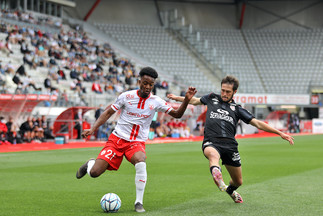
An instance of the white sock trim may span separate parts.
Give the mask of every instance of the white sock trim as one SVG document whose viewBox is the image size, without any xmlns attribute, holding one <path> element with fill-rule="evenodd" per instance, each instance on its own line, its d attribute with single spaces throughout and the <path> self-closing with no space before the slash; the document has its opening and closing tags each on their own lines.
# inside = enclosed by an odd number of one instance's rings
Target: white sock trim
<svg viewBox="0 0 323 216">
<path fill-rule="evenodd" d="M 95 163 L 95 160 L 93 159 L 91 160 L 89 160 L 87 166 L 87 171 L 88 175 L 92 177 L 90 173 L 91 170 Z"/>
</svg>

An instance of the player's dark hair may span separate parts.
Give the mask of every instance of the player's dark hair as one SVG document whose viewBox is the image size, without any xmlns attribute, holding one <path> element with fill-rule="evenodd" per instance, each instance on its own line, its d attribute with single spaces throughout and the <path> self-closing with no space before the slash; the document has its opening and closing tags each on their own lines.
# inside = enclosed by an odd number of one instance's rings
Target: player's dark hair
<svg viewBox="0 0 323 216">
<path fill-rule="evenodd" d="M 239 86 L 239 82 L 237 78 L 233 76 L 227 75 L 229 76 L 224 77 L 221 82 L 221 87 L 223 83 L 224 84 L 229 84 L 233 85 L 233 91 L 237 90 Z"/>
<path fill-rule="evenodd" d="M 143 77 L 145 75 L 149 76 L 155 79 L 159 78 L 158 77 L 158 74 L 155 69 L 154 69 L 150 67 L 146 67 L 142 68 L 139 74 L 140 77 Z"/>
</svg>

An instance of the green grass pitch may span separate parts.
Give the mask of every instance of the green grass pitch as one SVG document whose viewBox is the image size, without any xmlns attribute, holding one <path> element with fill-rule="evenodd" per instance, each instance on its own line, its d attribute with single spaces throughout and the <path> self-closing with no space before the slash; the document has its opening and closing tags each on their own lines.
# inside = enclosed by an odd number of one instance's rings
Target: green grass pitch
<svg viewBox="0 0 323 216">
<path fill-rule="evenodd" d="M 244 200 L 244 204 L 235 204 L 227 194 L 219 191 L 215 185 L 209 172 L 208 162 L 201 153 L 201 142 L 146 145 L 148 179 L 145 192 L 144 205 L 146 212 L 142 215 L 262 215 L 323 215 L 323 135 L 312 135 L 310 136 L 295 136 L 295 146 L 290 146 L 287 142 L 278 137 L 239 140 L 239 149 L 242 160 L 244 183 L 242 187 L 238 189 Z M 55 216 L 74 215 L 104 215 L 99 202 L 104 193 L 113 192 L 119 195 L 122 201 L 121 209 L 116 215 L 139 215 L 134 212 L 135 188 L 134 182 L 135 172 L 134 167 L 124 159 L 118 172 L 107 172 L 95 179 L 86 176 L 78 181 L 75 177 L 76 170 L 83 162 L 92 157 L 96 157 L 101 148 L 87 148 L 85 149 L 76 149 L 30 152 L 6 153 L 0 153 L 0 215 L 10 216 L 27 215 Z M 223 166 L 224 181 L 229 182 L 228 174 Z"/>
</svg>

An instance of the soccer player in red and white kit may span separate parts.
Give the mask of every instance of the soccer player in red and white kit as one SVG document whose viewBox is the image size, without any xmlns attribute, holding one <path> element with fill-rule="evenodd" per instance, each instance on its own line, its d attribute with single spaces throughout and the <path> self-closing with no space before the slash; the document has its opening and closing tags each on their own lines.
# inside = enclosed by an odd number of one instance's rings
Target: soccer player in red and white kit
<svg viewBox="0 0 323 216">
<path fill-rule="evenodd" d="M 196 89 L 190 86 L 186 93 L 185 98 L 179 108 L 175 110 L 162 99 L 159 97 L 151 94 L 156 79 L 159 75 L 153 68 L 145 67 L 139 72 L 140 80 L 139 81 L 140 89 L 136 90 L 127 91 L 121 94 L 111 106 L 103 112 L 94 124 L 92 128 L 83 132 L 82 135 L 84 138 L 95 133 L 95 131 L 111 117 L 116 111 L 121 110 L 121 114 L 115 129 L 109 137 L 105 146 L 101 151 L 96 159 L 91 159 L 80 167 L 76 174 L 78 179 L 83 177 L 87 172 L 89 176 L 94 178 L 99 176 L 107 170 L 118 170 L 124 155 L 129 162 L 135 166 L 136 174 L 135 179 L 136 191 L 135 212 L 145 212 L 143 205 L 143 199 L 144 191 L 147 179 L 146 165 L 145 142 L 148 137 L 150 125 L 154 116 L 155 112 L 164 112 L 175 118 L 181 118 L 185 111 L 189 102 L 196 93 Z"/>
</svg>

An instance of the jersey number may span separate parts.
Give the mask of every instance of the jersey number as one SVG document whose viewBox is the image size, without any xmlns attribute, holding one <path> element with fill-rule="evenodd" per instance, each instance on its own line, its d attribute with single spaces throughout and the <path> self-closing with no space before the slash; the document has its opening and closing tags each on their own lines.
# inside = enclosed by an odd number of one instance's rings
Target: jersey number
<svg viewBox="0 0 323 216">
<path fill-rule="evenodd" d="M 112 158 L 117 154 L 112 151 L 112 150 L 108 150 L 105 156 L 107 159 L 112 160 Z"/>
<path fill-rule="evenodd" d="M 130 136 L 130 140 L 136 140 L 137 137 L 139 133 L 140 126 L 139 125 L 135 125 L 135 123 L 132 128 L 132 130 Z"/>
</svg>

